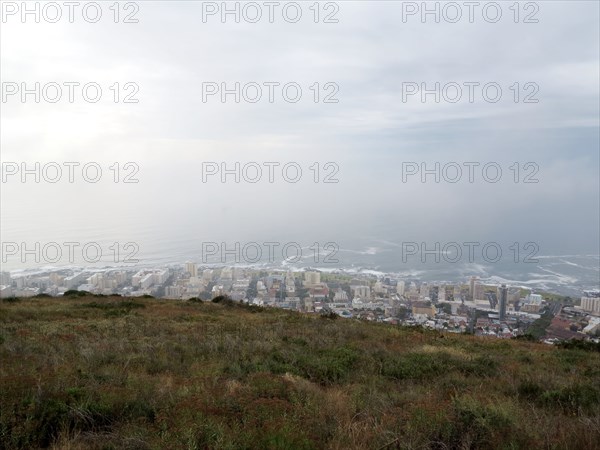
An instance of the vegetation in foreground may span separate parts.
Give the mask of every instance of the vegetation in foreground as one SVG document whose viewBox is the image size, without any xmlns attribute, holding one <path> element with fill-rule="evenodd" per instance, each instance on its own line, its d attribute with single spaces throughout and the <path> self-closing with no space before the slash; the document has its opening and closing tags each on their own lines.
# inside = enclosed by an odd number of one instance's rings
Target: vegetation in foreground
<svg viewBox="0 0 600 450">
<path fill-rule="evenodd" d="M 535 448 L 586 449 L 600 448 L 600 352 L 583 347 L 559 348 L 526 341 L 490 339 L 305 315 L 279 310 L 232 305 L 228 302 L 174 301 L 73 295 L 63 298 L 38 298 L 0 303 L 0 448 L 113 449 L 202 449 L 206 448 L 253 449 L 364 449 Z"/>
</svg>

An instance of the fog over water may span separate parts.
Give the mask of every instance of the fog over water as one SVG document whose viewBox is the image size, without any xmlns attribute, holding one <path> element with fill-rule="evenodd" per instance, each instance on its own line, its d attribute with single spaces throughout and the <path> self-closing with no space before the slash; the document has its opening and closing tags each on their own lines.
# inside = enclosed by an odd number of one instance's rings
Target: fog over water
<svg viewBox="0 0 600 450">
<path fill-rule="evenodd" d="M 310 267 L 391 273 L 424 280 L 463 280 L 470 276 L 560 291 L 600 287 L 600 118 L 599 6 L 597 2 L 539 2 L 538 23 L 515 23 L 507 2 L 497 24 L 481 19 L 422 23 L 418 16 L 403 16 L 402 2 L 338 2 L 337 23 L 323 23 L 324 9 L 316 24 L 306 3 L 297 24 L 282 20 L 236 23 L 202 16 L 202 2 L 156 2 L 139 2 L 138 23 L 89 22 L 22 23 L 9 17 L 0 30 L 1 79 L 3 83 L 97 83 L 104 88 L 100 101 L 21 102 L 18 94 L 2 100 L 0 140 L 2 167 L 0 235 L 3 246 L 2 270 L 19 271 L 53 266 L 118 266 L 133 248 L 139 265 L 174 264 L 191 260 L 203 264 L 235 263 L 207 250 L 206 243 L 226 243 L 228 249 L 270 242 L 302 248 L 302 257 L 288 259 L 278 250 L 275 258 L 243 258 L 238 263 L 287 269 Z M 261 101 L 206 95 L 206 83 L 237 83 L 263 86 Z M 479 245 L 474 258 L 447 253 L 410 254 L 413 242 L 429 250 L 467 242 Z M 264 82 L 298 83 L 303 95 L 295 104 L 284 100 L 278 92 L 270 103 Z M 70 261 L 63 243 L 97 244 L 103 252 L 97 264 L 88 264 L 78 249 Z M 407 83 L 432 87 L 438 82 L 447 88 L 436 102 L 434 96 L 407 95 Z M 496 103 L 486 101 L 480 88 L 488 82 L 501 86 L 502 94 Z M 40 180 L 6 172 L 25 163 L 29 169 L 40 163 Z M 503 251 L 498 263 L 482 255 L 480 249 L 491 242 Z M 124 103 L 125 83 L 136 83 L 138 103 Z M 97 182 L 90 182 L 81 168 L 90 163 L 102 169 Z M 56 261 L 41 250 L 49 243 L 58 243 L 63 253 Z M 47 180 L 55 175 L 48 164 L 62 167 L 62 177 L 55 184 Z M 448 101 L 456 85 L 463 87 L 461 101 Z M 72 184 L 68 179 L 65 162 L 77 163 Z M 328 244 L 335 248 L 335 261 L 323 262 Z M 479 83 L 471 103 L 464 83 Z M 110 87 L 118 81 L 121 96 L 116 104 Z M 39 244 L 38 261 L 26 251 Z M 222 169 L 234 170 L 240 168 L 221 179 Z M 269 181 L 268 164 L 273 164 L 273 179 Z M 314 243 L 321 249 L 315 262 Z M 120 248 L 117 262 L 112 246 Z M 523 102 L 528 95 L 538 102 Z M 523 262 L 528 255 L 538 262 Z"/>
</svg>

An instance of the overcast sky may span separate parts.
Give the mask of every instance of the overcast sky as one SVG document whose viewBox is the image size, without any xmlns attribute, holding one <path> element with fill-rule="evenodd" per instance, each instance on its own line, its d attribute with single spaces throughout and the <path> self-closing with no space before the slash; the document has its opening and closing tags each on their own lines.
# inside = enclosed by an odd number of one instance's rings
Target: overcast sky
<svg viewBox="0 0 600 450">
<path fill-rule="evenodd" d="M 338 2 L 337 23 L 322 23 L 323 16 L 334 9 L 321 10 L 320 23 L 314 23 L 309 1 L 302 4 L 303 18 L 297 23 L 287 23 L 276 10 L 274 21 L 222 23 L 217 14 L 203 23 L 201 2 L 138 2 L 137 23 L 113 23 L 109 3 L 103 3 L 103 19 L 92 25 L 76 13 L 74 22 L 22 23 L 17 14 L 0 23 L 2 83 L 98 82 L 104 89 L 99 103 L 86 103 L 76 87 L 74 103 L 21 102 L 19 95 L 8 96 L 1 105 L 1 157 L 3 162 L 97 162 L 105 169 L 101 182 L 20 183 L 15 176 L 2 183 L 2 241 L 108 240 L 122 242 L 136 240 L 150 252 L 192 238 L 208 241 L 289 240 L 310 243 L 373 237 L 392 241 L 495 240 L 539 242 L 541 254 L 599 254 L 599 4 L 595 2 L 539 2 L 538 23 L 514 23 L 510 2 L 502 2 L 502 20 L 489 24 L 477 10 L 472 24 L 464 17 L 456 23 L 422 23 L 417 14 L 402 21 L 402 2 Z M 304 170 L 301 181 L 287 184 L 277 170 L 275 184 L 263 179 L 257 183 L 220 183 L 218 176 L 202 182 L 202 162 L 229 163 L 297 162 Z M 297 82 L 303 89 L 301 101 L 286 103 L 277 87 L 273 104 L 268 102 L 266 86 L 260 102 L 221 103 L 217 94 L 202 102 L 202 83 Z M 404 163 L 498 163 L 504 171 L 499 183 L 484 182 L 480 168 L 475 170 L 475 182 L 435 183 L 432 176 L 422 184 L 417 174 L 402 182 L 402 168 Z M 468 102 L 466 88 L 457 104 L 413 95 L 403 101 L 403 82 L 418 84 L 479 82 L 473 103 Z M 113 183 L 108 165 L 136 162 L 138 184 Z M 314 183 L 309 168 L 316 161 L 322 166 L 329 161 L 339 166 L 335 184 Z M 137 103 L 113 103 L 110 86 L 117 82 L 138 84 Z M 517 161 L 521 165 L 520 179 L 530 172 L 523 167 L 527 162 L 536 164 L 538 184 L 514 183 L 510 166 Z M 498 103 L 485 102 L 480 85 L 496 83 L 504 90 Z M 325 83 L 335 83 L 337 103 L 323 103 Z M 320 82 L 320 101 L 315 104 L 310 86 Z M 538 103 L 523 103 L 524 96 L 531 93 Z M 514 83 L 519 83 L 519 102 L 514 100 Z M 529 11 L 521 10 L 520 22 Z"/>
</svg>

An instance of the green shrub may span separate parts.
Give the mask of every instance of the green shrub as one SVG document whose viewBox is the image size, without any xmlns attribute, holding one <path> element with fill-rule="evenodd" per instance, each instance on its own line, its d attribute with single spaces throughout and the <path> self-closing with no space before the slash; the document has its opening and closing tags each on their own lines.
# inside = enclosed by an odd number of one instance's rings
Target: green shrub
<svg viewBox="0 0 600 450">
<path fill-rule="evenodd" d="M 229 296 L 225 295 L 220 295 L 212 299 L 212 303 L 216 303 L 223 304 L 227 306 L 232 306 L 236 304 Z"/>
<path fill-rule="evenodd" d="M 457 361 L 457 366 L 459 371 L 467 375 L 471 375 L 479 377 L 487 377 L 496 375 L 498 370 L 498 362 L 489 356 L 485 355 L 486 356 L 479 356 L 466 361 Z"/>
<path fill-rule="evenodd" d="M 322 319 L 326 319 L 333 320 L 338 319 L 339 316 L 335 312 L 326 310 L 322 310 L 320 314 L 320 316 Z"/>
<path fill-rule="evenodd" d="M 588 384 L 573 384 L 573 385 L 546 391 L 540 395 L 539 400 L 544 406 L 557 407 L 561 408 L 567 413 L 575 414 L 583 412 L 599 411 L 600 407 L 600 386 L 596 386 Z"/>
<path fill-rule="evenodd" d="M 528 333 L 520 335 L 518 335 L 511 338 L 511 339 L 515 340 L 532 342 L 538 341 L 537 340 L 532 334 Z"/>
<path fill-rule="evenodd" d="M 122 301 L 118 302 L 101 302 L 103 303 L 93 302 L 80 305 L 87 308 L 94 308 L 104 310 L 124 309 L 129 310 L 136 308 L 144 308 L 147 306 L 143 303 L 132 301 Z"/>
<path fill-rule="evenodd" d="M 578 339 L 572 339 L 570 340 L 564 340 L 558 343 L 557 346 L 562 349 L 572 350 L 574 349 L 578 350 L 589 351 L 600 352 L 600 342 L 585 341 Z"/>
<path fill-rule="evenodd" d="M 471 397 L 462 397 L 453 399 L 453 407 L 455 416 L 454 425 L 455 432 L 454 441 L 462 442 L 466 441 L 470 443 L 470 448 L 489 448 L 495 446 L 501 439 L 505 441 L 511 441 L 511 432 L 515 428 L 514 421 L 511 412 L 499 404 L 491 404 L 487 405 L 483 404 Z"/>
<path fill-rule="evenodd" d="M 538 401 L 544 392 L 544 388 L 536 382 L 531 380 L 524 380 L 519 383 L 517 388 L 517 392 L 519 396 L 525 399 L 533 401 Z"/>
<path fill-rule="evenodd" d="M 398 380 L 409 379 L 421 380 L 433 378 L 448 372 L 454 368 L 450 356 L 443 354 L 415 353 L 410 352 L 399 356 L 388 356 L 382 362 L 382 375 Z"/>
<path fill-rule="evenodd" d="M 69 297 L 78 296 L 83 297 L 89 294 L 85 291 L 72 290 L 68 290 L 63 293 L 64 298 L 65 297 Z"/>
</svg>

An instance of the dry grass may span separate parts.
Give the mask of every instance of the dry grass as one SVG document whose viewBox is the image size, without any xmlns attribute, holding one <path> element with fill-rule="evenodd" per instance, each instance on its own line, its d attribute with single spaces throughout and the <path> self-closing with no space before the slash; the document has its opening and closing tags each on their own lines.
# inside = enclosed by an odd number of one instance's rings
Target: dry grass
<svg viewBox="0 0 600 450">
<path fill-rule="evenodd" d="M 453 335 L 347 320 L 329 320 L 280 310 L 252 308 L 222 304 L 181 302 L 144 299 L 99 298 L 90 296 L 59 299 L 32 299 L 0 304 L 0 448 L 107 449 L 202 449 L 206 448 L 337 449 L 403 449 L 534 448 L 589 449 L 600 448 L 600 354 L 579 349 L 558 349 L 540 344 Z"/>
</svg>

